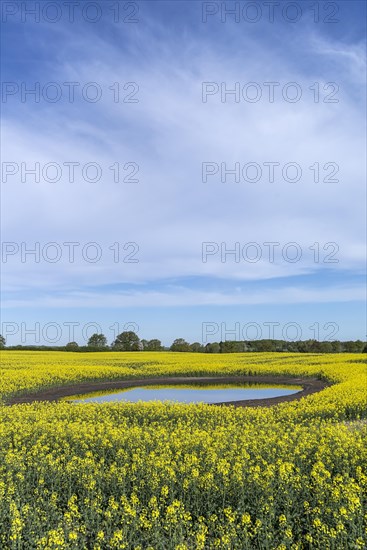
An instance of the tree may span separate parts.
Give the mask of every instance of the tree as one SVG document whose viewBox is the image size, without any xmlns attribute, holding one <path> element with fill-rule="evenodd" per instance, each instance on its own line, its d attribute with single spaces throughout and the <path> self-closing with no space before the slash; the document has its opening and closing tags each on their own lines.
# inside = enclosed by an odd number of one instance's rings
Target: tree
<svg viewBox="0 0 367 550">
<path fill-rule="evenodd" d="M 66 344 L 65 349 L 68 351 L 76 351 L 79 347 L 78 343 L 74 341 L 72 342 L 68 342 L 70 343 Z"/>
<path fill-rule="evenodd" d="M 143 339 L 142 338 L 141 343 L 143 350 L 144 351 L 148 350 L 148 346 L 149 342 L 145 339 Z"/>
<path fill-rule="evenodd" d="M 150 351 L 162 351 L 162 344 L 160 340 L 158 339 L 153 339 L 147 342 L 147 347 L 146 349 Z"/>
<path fill-rule="evenodd" d="M 99 334 L 95 333 L 89 338 L 88 343 L 88 347 L 103 348 L 107 347 L 107 341 L 106 337 L 102 334 Z"/>
<path fill-rule="evenodd" d="M 301 340 L 294 343 L 297 343 L 297 348 L 298 352 L 305 353 L 313 352 L 317 352 L 315 343 L 317 341 L 313 340 L 308 339 L 310 340 L 301 341 Z"/>
<path fill-rule="evenodd" d="M 359 340 L 355 341 L 347 341 L 343 342 L 343 344 L 344 352 L 349 353 L 362 353 L 365 346 L 365 343 Z"/>
<path fill-rule="evenodd" d="M 262 352 L 271 352 L 276 351 L 276 341 L 271 339 L 264 339 L 256 341 L 256 345 L 257 351 Z"/>
<path fill-rule="evenodd" d="M 342 351 L 342 347 L 341 342 L 336 340 L 331 342 L 332 348 L 332 352 L 335 353 L 340 353 Z"/>
<path fill-rule="evenodd" d="M 118 335 L 112 345 L 112 348 L 117 351 L 142 351 L 143 347 L 137 334 L 132 331 L 125 331 Z"/>
<path fill-rule="evenodd" d="M 218 342 L 212 342 L 214 343 L 210 343 L 206 344 L 205 348 L 205 352 L 208 353 L 220 353 L 220 346 Z"/>
<path fill-rule="evenodd" d="M 6 344 L 6 340 L 1 334 L 0 336 L 0 349 L 4 348 Z"/>
<path fill-rule="evenodd" d="M 246 346 L 245 342 L 239 341 L 221 341 L 219 345 L 220 347 L 220 352 L 223 353 L 235 353 L 242 352 L 246 351 Z"/>
<path fill-rule="evenodd" d="M 201 343 L 197 342 L 194 342 L 194 343 L 190 345 L 190 349 L 192 352 L 199 353 L 204 351 L 204 347 Z"/>
<path fill-rule="evenodd" d="M 178 338 L 177 340 L 176 338 L 170 348 L 171 351 L 178 352 L 189 352 L 190 350 L 190 344 L 187 342 L 182 338 Z"/>
<path fill-rule="evenodd" d="M 332 343 L 328 341 L 323 341 L 325 342 L 320 342 L 320 352 L 323 353 L 332 353 L 333 351 L 333 347 Z"/>
</svg>

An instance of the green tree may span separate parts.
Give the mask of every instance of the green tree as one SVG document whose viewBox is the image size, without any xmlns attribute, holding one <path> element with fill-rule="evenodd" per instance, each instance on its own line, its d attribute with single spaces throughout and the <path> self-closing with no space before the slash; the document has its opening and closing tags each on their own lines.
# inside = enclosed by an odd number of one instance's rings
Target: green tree
<svg viewBox="0 0 367 550">
<path fill-rule="evenodd" d="M 4 348 L 6 344 L 6 340 L 1 334 L 0 336 L 0 349 Z"/>
<path fill-rule="evenodd" d="M 239 341 L 221 341 L 219 345 L 220 345 L 220 352 L 223 353 L 234 353 L 243 352 L 247 350 L 247 346 L 245 342 Z"/>
<path fill-rule="evenodd" d="M 190 350 L 193 352 L 197 353 L 204 352 L 204 347 L 201 343 L 197 342 L 194 342 L 194 343 L 190 345 Z"/>
<path fill-rule="evenodd" d="M 342 350 L 342 346 L 340 341 L 336 340 L 331 342 L 332 348 L 332 352 L 335 353 L 340 353 Z"/>
<path fill-rule="evenodd" d="M 331 353 L 333 352 L 333 348 L 332 343 L 328 341 L 323 341 L 325 342 L 320 342 L 319 346 L 321 354 L 322 353 Z"/>
<path fill-rule="evenodd" d="M 146 349 L 150 351 L 162 351 L 162 344 L 160 340 L 158 339 L 151 339 L 153 340 L 149 340 L 147 344 L 147 348 Z"/>
<path fill-rule="evenodd" d="M 143 351 L 147 351 L 148 349 L 148 344 L 149 344 L 148 340 L 144 339 L 142 339 L 141 342 L 141 344 Z"/>
<path fill-rule="evenodd" d="M 125 331 L 118 335 L 112 345 L 112 348 L 116 351 L 142 351 L 143 347 L 137 334 L 132 331 Z"/>
<path fill-rule="evenodd" d="M 88 343 L 88 347 L 101 348 L 105 348 L 107 345 L 107 341 L 106 337 L 102 334 L 99 334 L 95 333 L 89 338 Z"/>
<path fill-rule="evenodd" d="M 176 338 L 170 348 L 171 351 L 178 352 L 189 352 L 190 350 L 190 344 L 187 342 L 182 338 L 178 338 L 177 340 Z"/>
<path fill-rule="evenodd" d="M 361 353 L 365 347 L 365 343 L 359 340 L 355 341 L 347 341 L 343 343 L 344 351 L 347 353 Z"/>
<path fill-rule="evenodd" d="M 208 353 L 220 353 L 220 346 L 218 342 L 212 342 L 214 343 L 210 343 L 206 344 L 205 348 L 205 352 Z"/>
<path fill-rule="evenodd" d="M 74 351 L 78 349 L 79 347 L 78 343 L 74 341 L 72 342 L 68 342 L 70 343 L 66 344 L 65 349 L 68 351 Z"/>
</svg>

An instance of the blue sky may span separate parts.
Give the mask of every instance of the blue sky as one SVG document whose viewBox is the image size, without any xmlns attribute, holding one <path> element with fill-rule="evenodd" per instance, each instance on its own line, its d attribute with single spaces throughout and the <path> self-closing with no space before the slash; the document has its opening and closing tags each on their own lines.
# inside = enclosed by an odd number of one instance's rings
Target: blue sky
<svg viewBox="0 0 367 550">
<path fill-rule="evenodd" d="M 99 2 L 99 20 L 92 24 L 93 11 L 82 13 L 88 2 L 80 2 L 71 23 L 64 4 L 58 1 L 60 20 L 52 23 L 54 12 L 40 13 L 39 23 L 21 13 L 20 3 L 7 2 L 2 25 L 3 54 L 2 213 L 2 330 L 9 343 L 66 343 L 70 338 L 69 323 L 75 323 L 74 339 L 83 344 L 96 322 L 111 342 L 116 331 L 133 325 L 141 338 L 159 338 L 168 346 L 176 336 L 192 341 L 220 340 L 232 329 L 250 337 L 269 337 L 269 323 L 275 323 L 273 337 L 364 339 L 366 334 L 365 309 L 365 2 L 320 2 L 317 22 L 310 2 L 276 2 L 273 22 L 269 21 L 268 7 L 259 1 L 258 22 L 249 22 L 243 14 L 254 17 L 248 2 Z M 137 22 L 115 22 L 111 5 L 119 6 L 121 16 Z M 240 9 L 238 23 L 230 14 L 225 18 L 220 9 Z M 39 180 L 25 170 L 34 168 L 38 162 Z M 39 97 L 24 93 L 39 84 Z M 269 83 L 273 83 L 274 101 L 269 101 Z M 236 169 L 239 181 L 224 171 Z M 93 93 L 100 93 L 100 99 L 93 103 Z M 270 179 L 269 164 L 274 167 L 274 177 Z M 68 100 L 72 85 L 75 100 Z M 239 95 L 224 93 L 237 88 Z M 210 323 L 212 335 L 204 333 Z"/>
</svg>

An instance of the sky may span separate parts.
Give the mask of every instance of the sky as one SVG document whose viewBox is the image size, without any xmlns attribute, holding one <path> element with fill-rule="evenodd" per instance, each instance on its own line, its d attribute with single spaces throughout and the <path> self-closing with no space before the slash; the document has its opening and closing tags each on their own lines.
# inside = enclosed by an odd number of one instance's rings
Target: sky
<svg viewBox="0 0 367 550">
<path fill-rule="evenodd" d="M 9 344 L 64 344 L 72 340 L 84 345 L 93 332 L 103 332 L 110 343 L 123 330 L 134 330 L 143 339 L 159 338 L 166 346 L 180 336 L 191 342 L 266 338 L 334 340 L 366 339 L 365 290 L 366 203 L 365 180 L 365 65 L 366 7 L 364 2 L 214 2 L 186 1 L 104 2 L 2 2 L 2 79 L 1 280 L 2 300 L 1 331 Z"/>
</svg>

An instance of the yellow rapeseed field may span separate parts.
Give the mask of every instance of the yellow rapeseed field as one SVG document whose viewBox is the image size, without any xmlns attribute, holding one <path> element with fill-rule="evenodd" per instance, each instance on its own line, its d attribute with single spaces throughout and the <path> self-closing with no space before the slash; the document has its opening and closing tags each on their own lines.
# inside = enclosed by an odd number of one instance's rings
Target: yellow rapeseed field
<svg viewBox="0 0 367 550">
<path fill-rule="evenodd" d="M 343 550 L 366 549 L 367 459 L 367 371 L 364 354 L 204 354 L 161 352 L 123 352 L 89 353 L 1 351 L 0 391 L 2 399 L 22 392 L 87 380 L 168 376 L 271 374 L 320 377 L 334 383 L 329 388 L 301 400 L 266 408 L 243 408 L 157 403 L 74 404 L 65 402 L 7 406 L 0 404 L 0 549 L 84 549 L 187 550 L 192 549 Z"/>
</svg>

